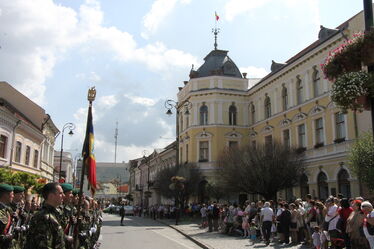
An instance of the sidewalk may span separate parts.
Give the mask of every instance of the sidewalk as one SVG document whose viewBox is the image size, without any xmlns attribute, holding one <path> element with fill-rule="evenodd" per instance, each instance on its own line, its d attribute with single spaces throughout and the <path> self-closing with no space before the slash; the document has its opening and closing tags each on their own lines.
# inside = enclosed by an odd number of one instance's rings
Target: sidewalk
<svg viewBox="0 0 374 249">
<path fill-rule="evenodd" d="M 268 247 L 262 242 L 253 243 L 248 239 L 244 239 L 240 237 L 229 236 L 218 232 L 208 232 L 208 229 L 200 229 L 198 224 L 184 221 L 180 222 L 180 225 L 174 225 L 176 220 L 170 220 L 164 219 L 162 220 L 156 220 L 171 227 L 178 231 L 199 245 L 203 248 L 208 249 L 236 249 L 269 248 L 276 248 L 299 249 L 309 249 L 311 248 L 299 245 L 295 246 L 285 245 L 280 245 L 275 243 L 271 243 Z"/>
</svg>

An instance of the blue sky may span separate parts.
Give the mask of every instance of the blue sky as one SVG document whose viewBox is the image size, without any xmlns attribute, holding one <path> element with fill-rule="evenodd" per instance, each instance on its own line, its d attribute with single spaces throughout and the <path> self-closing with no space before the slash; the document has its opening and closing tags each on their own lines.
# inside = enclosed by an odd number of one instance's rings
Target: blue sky
<svg viewBox="0 0 374 249">
<path fill-rule="evenodd" d="M 269 70 L 272 59 L 278 62 L 285 61 L 317 39 L 320 24 L 332 29 L 362 10 L 363 1 L 355 0 L 148 0 L 133 1 L 125 0 L 32 0 L 0 0 L 0 80 L 4 80 L 42 106 L 60 128 L 67 122 L 73 122 L 77 126 L 74 137 L 65 136 L 64 147 L 75 155 L 81 150 L 86 119 L 87 107 L 86 95 L 89 86 L 97 86 L 97 99 L 94 103 L 94 122 L 96 141 L 96 156 L 98 161 L 114 161 L 114 136 L 115 122 L 119 121 L 118 161 L 125 161 L 141 156 L 144 149 L 151 153 L 154 148 L 161 148 L 174 140 L 174 118 L 165 116 L 164 101 L 169 98 L 176 98 L 177 89 L 188 76 L 191 65 L 200 66 L 204 58 L 213 48 L 214 39 L 211 30 L 215 26 L 214 11 L 220 15 L 218 25 L 221 30 L 218 40 L 218 48 L 228 50 L 230 56 L 241 70 L 248 73 L 248 77 L 263 77 Z M 59 149 L 59 138 L 55 148 Z"/>
</svg>

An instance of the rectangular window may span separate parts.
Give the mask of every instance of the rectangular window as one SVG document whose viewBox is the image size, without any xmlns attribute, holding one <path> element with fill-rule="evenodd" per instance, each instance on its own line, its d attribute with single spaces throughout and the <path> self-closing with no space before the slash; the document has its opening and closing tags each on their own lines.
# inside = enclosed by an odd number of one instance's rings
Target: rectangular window
<svg viewBox="0 0 374 249">
<path fill-rule="evenodd" d="M 186 164 L 188 161 L 188 154 L 189 156 L 188 144 L 186 144 Z"/>
<path fill-rule="evenodd" d="M 324 143 L 323 128 L 323 119 L 321 118 L 315 120 L 315 131 L 316 145 L 319 145 Z"/>
<path fill-rule="evenodd" d="M 25 164 L 28 165 L 30 164 L 30 156 L 31 150 L 30 146 L 26 146 L 25 160 Z"/>
<path fill-rule="evenodd" d="M 0 157 L 5 158 L 6 154 L 7 141 L 7 137 L 3 135 L 1 135 L 0 138 Z"/>
<path fill-rule="evenodd" d="M 209 159 L 209 145 L 208 141 L 201 141 L 199 144 L 199 162 L 207 162 Z"/>
<path fill-rule="evenodd" d="M 15 162 L 16 162 L 20 163 L 21 159 L 21 154 L 22 146 L 21 142 L 17 141 L 16 143 L 15 154 Z"/>
<path fill-rule="evenodd" d="M 251 143 L 252 147 L 255 148 L 256 148 L 256 140 L 253 140 Z"/>
<path fill-rule="evenodd" d="M 336 135 L 336 139 L 340 139 L 341 140 L 345 139 L 346 134 L 345 133 L 345 123 L 344 114 L 342 113 L 336 113 L 335 116 L 335 125 Z"/>
<path fill-rule="evenodd" d="M 306 139 L 305 128 L 305 124 L 303 124 L 298 126 L 298 142 L 299 148 L 306 148 Z"/>
<path fill-rule="evenodd" d="M 238 148 L 238 142 L 236 141 L 229 141 L 229 148 L 231 149 Z"/>
<path fill-rule="evenodd" d="M 34 156 L 33 167 L 38 168 L 38 163 L 39 151 L 38 150 L 34 150 Z"/>
<path fill-rule="evenodd" d="M 265 148 L 268 152 L 269 151 L 272 149 L 272 135 L 267 135 L 269 136 L 265 136 Z"/>
<path fill-rule="evenodd" d="M 289 149 L 290 147 L 290 134 L 288 129 L 286 130 L 284 130 L 283 133 L 283 144 L 285 147 Z"/>
</svg>

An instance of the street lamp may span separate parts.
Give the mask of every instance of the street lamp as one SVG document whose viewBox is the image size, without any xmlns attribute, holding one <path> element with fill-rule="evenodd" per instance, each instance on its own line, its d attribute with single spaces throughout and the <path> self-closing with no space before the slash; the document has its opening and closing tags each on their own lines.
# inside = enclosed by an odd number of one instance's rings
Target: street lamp
<svg viewBox="0 0 374 249">
<path fill-rule="evenodd" d="M 63 146 L 64 133 L 65 129 L 69 129 L 69 135 L 73 135 L 74 134 L 73 131 L 75 129 L 75 125 L 72 123 L 66 123 L 63 127 L 62 131 L 61 132 L 61 146 L 60 157 L 59 174 L 59 182 L 61 182 L 62 178 L 62 162 Z"/>
<path fill-rule="evenodd" d="M 192 107 L 192 103 L 187 100 L 181 104 L 173 100 L 169 99 L 165 101 L 165 107 L 167 110 L 166 114 L 170 116 L 173 114 L 172 109 L 175 108 L 176 112 L 176 165 L 179 165 L 179 116 L 180 112 L 179 108 L 182 107 L 184 108 L 184 113 L 185 115 L 189 115 L 190 114 L 189 109 L 193 108 Z"/>
</svg>

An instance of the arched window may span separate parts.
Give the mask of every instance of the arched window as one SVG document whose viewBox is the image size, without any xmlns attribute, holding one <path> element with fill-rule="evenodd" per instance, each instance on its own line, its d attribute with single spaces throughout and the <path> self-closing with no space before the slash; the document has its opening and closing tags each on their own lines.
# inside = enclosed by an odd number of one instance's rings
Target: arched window
<svg viewBox="0 0 374 249">
<path fill-rule="evenodd" d="M 322 89 L 320 75 L 319 71 L 314 66 L 314 71 L 312 76 L 313 86 L 314 97 L 317 97 L 322 94 Z"/>
<path fill-rule="evenodd" d="M 326 200 L 328 197 L 328 188 L 327 177 L 325 173 L 321 171 L 318 175 L 317 182 L 318 185 L 319 199 L 324 200 Z"/>
<path fill-rule="evenodd" d="M 282 88 L 282 105 L 283 111 L 287 110 L 288 108 L 288 94 L 287 89 L 284 85 Z"/>
<path fill-rule="evenodd" d="M 208 108 L 204 103 L 200 108 L 200 125 L 207 125 L 208 123 Z"/>
<path fill-rule="evenodd" d="M 233 103 L 229 108 L 229 124 L 232 125 L 236 125 L 237 123 L 236 117 L 237 115 L 237 109 Z"/>
<path fill-rule="evenodd" d="M 338 174 L 338 189 L 339 193 L 343 194 L 345 198 L 350 198 L 351 196 L 350 183 L 348 179 L 349 179 L 349 175 L 346 169 L 341 169 Z"/>
<path fill-rule="evenodd" d="M 271 115 L 271 101 L 269 96 L 266 96 L 265 98 L 264 105 L 265 115 L 265 119 L 269 118 Z"/>
<path fill-rule="evenodd" d="M 304 100 L 303 97 L 303 85 L 302 80 L 298 77 L 300 76 L 298 76 L 296 84 L 297 96 L 297 104 L 302 104 Z"/>
<path fill-rule="evenodd" d="M 303 198 L 304 199 L 309 192 L 308 178 L 306 174 L 303 174 L 300 179 L 300 186 L 301 198 Z"/>
<path fill-rule="evenodd" d="M 251 102 L 250 109 L 250 123 L 253 124 L 256 122 L 255 117 L 255 105 L 252 103 Z"/>
</svg>

